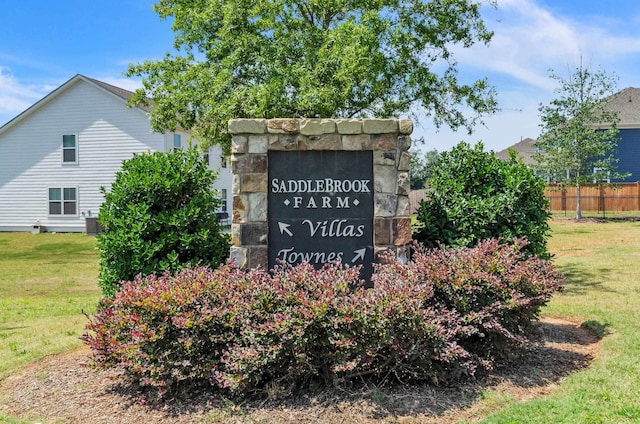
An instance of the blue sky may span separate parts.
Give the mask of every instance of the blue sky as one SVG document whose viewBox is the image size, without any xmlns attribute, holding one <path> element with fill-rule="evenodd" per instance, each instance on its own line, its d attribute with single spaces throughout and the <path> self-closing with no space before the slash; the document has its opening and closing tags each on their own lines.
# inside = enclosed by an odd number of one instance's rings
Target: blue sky
<svg viewBox="0 0 640 424">
<path fill-rule="evenodd" d="M 447 150 L 461 140 L 473 143 L 481 139 L 489 150 L 501 150 L 527 137 L 536 138 L 539 133 L 538 107 L 554 98 L 555 81 L 549 78 L 550 68 L 565 77 L 582 61 L 593 69 L 601 69 L 618 77 L 618 89 L 640 85 L 640 1 L 630 0 L 498 0 L 498 9 L 485 7 L 483 15 L 487 26 L 496 32 L 491 45 L 457 50 L 461 80 L 487 77 L 497 89 L 500 113 L 485 119 L 485 127 L 478 127 L 471 137 L 463 131 L 435 130 L 427 118 L 421 119 L 414 132 L 414 138 L 425 137 L 424 149 Z M 22 0 L 16 2 L 3 0 L 0 10 L 3 21 L 0 27 L 0 125 L 4 124 L 68 79 L 78 73 L 129 89 L 139 86 L 139 81 L 128 80 L 122 75 L 128 64 L 150 59 L 159 59 L 172 50 L 173 34 L 168 21 L 162 21 L 152 10 L 153 0 L 111 0 L 107 3 L 87 0 Z"/>
</svg>

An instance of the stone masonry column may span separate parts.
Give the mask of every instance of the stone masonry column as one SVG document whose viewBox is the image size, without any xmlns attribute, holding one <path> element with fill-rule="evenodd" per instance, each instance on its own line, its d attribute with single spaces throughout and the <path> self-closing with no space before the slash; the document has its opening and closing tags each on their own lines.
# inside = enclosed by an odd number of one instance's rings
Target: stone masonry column
<svg viewBox="0 0 640 424">
<path fill-rule="evenodd" d="M 320 238 L 339 237 L 329 241 L 336 249 L 349 243 L 348 236 L 367 236 L 370 228 L 373 243 L 351 251 L 324 252 L 320 246 L 303 255 L 289 254 L 289 258 L 315 258 L 310 261 L 341 259 L 346 263 L 360 250 L 372 253 L 366 257 L 378 262 L 381 253 L 391 249 L 398 258 L 404 259 L 406 246 L 411 240 L 409 152 L 413 122 L 406 119 L 235 119 L 228 122 L 228 129 L 232 137 L 233 200 L 231 257 L 242 267 L 269 267 L 270 259 L 280 254 L 269 250 L 269 239 L 284 237 L 284 242 L 294 242 L 305 234 L 303 245 L 284 250 L 291 252 L 300 251 Z M 373 178 L 370 185 L 367 180 L 349 176 L 334 182 L 332 175 L 301 177 L 305 172 L 298 169 L 298 179 L 291 181 L 277 180 L 269 181 L 270 168 L 275 173 L 275 163 L 269 164 L 269 157 L 273 160 L 288 155 L 274 152 L 299 152 L 300 166 L 304 166 L 306 159 L 331 155 L 349 157 L 350 152 L 370 152 L 358 157 L 372 158 L 371 166 Z M 304 213 L 306 207 L 310 213 L 317 213 L 324 206 L 328 213 L 343 213 L 342 209 L 350 207 L 355 210 L 351 215 L 323 218 L 301 219 L 305 216 L 274 221 L 275 205 L 268 205 L 268 198 L 276 195 L 285 197 L 284 201 L 291 212 Z M 363 203 L 372 199 L 372 217 L 353 217 L 360 202 L 358 195 L 365 196 Z M 340 192 L 332 194 L 327 187 L 335 186 L 360 189 L 360 194 Z M 304 186 L 301 193 L 290 192 L 288 188 Z M 273 227 L 278 221 L 279 229 L 269 227 L 269 221 Z M 358 224 L 357 219 L 365 218 L 364 224 Z M 305 152 L 326 152 L 313 155 Z M 337 166 L 350 168 L 342 164 Z"/>
</svg>

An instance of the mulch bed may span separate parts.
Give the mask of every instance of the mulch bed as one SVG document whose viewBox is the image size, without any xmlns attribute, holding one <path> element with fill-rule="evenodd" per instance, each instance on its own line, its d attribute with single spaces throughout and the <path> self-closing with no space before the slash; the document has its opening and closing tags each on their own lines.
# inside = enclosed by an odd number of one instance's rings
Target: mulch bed
<svg viewBox="0 0 640 424">
<path fill-rule="evenodd" d="M 480 376 L 477 380 L 464 382 L 452 387 L 436 387 L 428 385 L 394 385 L 376 386 L 364 384 L 345 390 L 332 389 L 317 393 L 298 393 L 276 400 L 250 401 L 238 404 L 206 391 L 197 391 L 189 394 L 188 400 L 151 401 L 134 386 L 123 384 L 117 371 L 97 371 L 87 367 L 89 350 L 85 348 L 73 352 L 46 358 L 23 369 L 0 383 L 0 412 L 37 421 L 72 423 L 136 424 L 217 422 L 222 423 L 311 423 L 316 424 L 351 423 L 453 423 L 461 420 L 476 421 L 488 413 L 476 401 L 483 391 L 491 389 L 517 401 L 525 401 L 551 393 L 570 374 L 586 367 L 598 353 L 599 341 L 596 335 L 575 323 L 546 318 L 539 324 L 541 343 L 488 375 Z"/>
</svg>

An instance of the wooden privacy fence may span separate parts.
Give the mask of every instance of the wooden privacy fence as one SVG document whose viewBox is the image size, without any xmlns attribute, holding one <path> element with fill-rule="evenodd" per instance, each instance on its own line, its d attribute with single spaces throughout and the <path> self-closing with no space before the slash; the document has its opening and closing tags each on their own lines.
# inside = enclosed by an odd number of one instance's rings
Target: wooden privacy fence
<svg viewBox="0 0 640 424">
<path fill-rule="evenodd" d="M 634 183 L 598 184 L 581 186 L 581 210 L 586 211 L 608 212 L 627 211 L 640 211 L 640 182 L 632 182 Z M 575 210 L 576 204 L 576 187 L 566 187 L 562 189 L 555 185 L 549 185 L 545 191 L 545 196 L 550 200 L 550 211 L 571 211 Z M 426 189 L 420 190 L 412 190 L 409 196 L 411 212 L 415 213 L 420 201 L 426 197 Z"/>
<path fill-rule="evenodd" d="M 581 210 L 586 211 L 610 212 L 619 211 L 636 211 L 640 210 L 640 182 L 633 183 L 599 184 L 581 186 Z M 576 187 L 573 186 L 562 189 L 554 185 L 550 185 L 545 191 L 545 196 L 551 201 L 550 210 L 555 211 L 560 211 L 575 210 L 577 197 L 576 192 Z"/>
<path fill-rule="evenodd" d="M 421 201 L 426 198 L 426 189 L 420 189 L 416 190 L 411 190 L 409 194 L 410 210 L 412 214 L 416 213 L 417 210 L 419 206 L 420 201 Z"/>
</svg>

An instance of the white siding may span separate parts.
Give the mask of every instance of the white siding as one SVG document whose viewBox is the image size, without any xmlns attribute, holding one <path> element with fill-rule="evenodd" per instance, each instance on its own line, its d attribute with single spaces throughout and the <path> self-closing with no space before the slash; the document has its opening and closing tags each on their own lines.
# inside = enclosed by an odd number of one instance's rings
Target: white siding
<svg viewBox="0 0 640 424">
<path fill-rule="evenodd" d="M 233 177 L 231 169 L 231 162 L 229 158 L 226 159 L 227 163 L 226 169 L 220 166 L 221 149 L 216 146 L 215 154 L 212 147 L 211 157 L 218 160 L 217 163 L 212 160 L 213 167 L 218 170 L 217 188 L 221 193 L 221 189 L 227 189 L 227 208 L 226 212 L 228 213 L 229 217 L 228 223 L 230 223 L 232 214 L 233 204 L 232 181 Z"/>
<path fill-rule="evenodd" d="M 232 178 L 231 163 L 228 157 L 226 160 L 226 167 L 223 167 L 222 149 L 216 145 L 209 148 L 209 168 L 213 170 L 217 173 L 217 178 L 214 187 L 220 196 L 223 188 L 227 190 L 227 208 L 226 212 L 231 216 L 233 198 L 232 189 Z M 199 141 L 190 138 L 190 134 L 178 131 L 174 133 L 181 135 L 182 148 L 186 148 L 191 144 L 197 145 Z M 167 150 L 173 149 L 173 133 L 167 133 L 165 141 L 165 146 Z"/>
<path fill-rule="evenodd" d="M 133 154 L 151 151 L 170 151 L 173 146 L 173 133 L 162 134 L 152 133 L 147 115 L 139 109 L 127 107 L 124 100 L 81 78 L 74 78 L 43 100 L 0 133 L 0 231 L 29 231 L 38 222 L 46 231 L 81 232 L 85 230 L 85 216 L 97 216 L 104 198 L 100 192 L 100 186 L 110 187 L 123 160 L 131 158 Z M 77 187 L 78 216 L 49 216 L 48 211 L 48 191 L 50 187 Z M 221 168 L 220 148 L 216 146 L 210 149 L 210 167 L 220 173 L 214 187 L 220 191 L 226 188 L 228 209 L 232 207 L 232 182 L 231 167 Z M 73 164 L 62 164 L 62 137 L 65 133 L 77 135 L 78 162 Z M 189 133 L 180 132 L 184 147 L 188 143 Z"/>
<path fill-rule="evenodd" d="M 130 158 L 135 153 L 165 149 L 165 136 L 150 132 L 150 124 L 145 114 L 138 109 L 127 107 L 124 101 L 92 84 L 80 79 L 76 83 L 0 135 L 0 231 L 27 231 L 38 221 L 48 231 L 84 231 L 85 225 L 82 213 L 96 215 L 103 200 L 100 190 L 101 186 L 110 186 L 123 160 Z M 78 187 L 78 215 L 73 217 L 48 216 L 48 187 Z M 78 164 L 63 164 L 61 159 L 62 151 L 62 138 L 63 134 L 77 134 Z"/>
<path fill-rule="evenodd" d="M 227 208 L 226 212 L 231 216 L 233 202 L 232 185 L 232 176 L 230 160 L 227 157 L 226 164 L 226 168 L 221 166 L 223 161 L 221 148 L 218 146 L 214 146 L 209 149 L 209 167 L 215 171 L 216 171 L 218 176 L 215 185 L 219 195 L 222 195 L 222 189 L 227 189 L 227 194 L 226 198 L 227 204 Z"/>
</svg>

